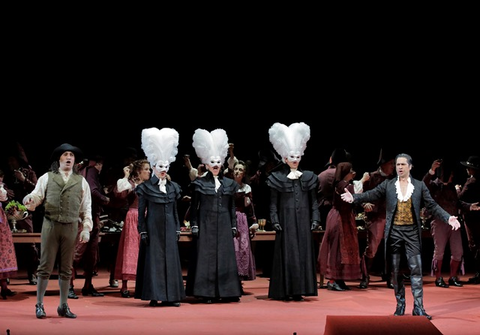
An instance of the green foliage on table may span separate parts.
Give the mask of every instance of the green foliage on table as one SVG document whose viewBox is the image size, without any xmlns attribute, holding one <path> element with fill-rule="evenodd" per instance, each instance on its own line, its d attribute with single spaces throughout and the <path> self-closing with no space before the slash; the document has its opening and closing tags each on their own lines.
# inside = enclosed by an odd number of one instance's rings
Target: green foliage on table
<svg viewBox="0 0 480 335">
<path fill-rule="evenodd" d="M 13 215 L 15 212 L 20 211 L 26 211 L 27 209 L 28 208 L 24 205 L 18 202 L 18 201 L 13 200 L 9 202 L 5 208 L 5 210 L 8 214 Z"/>
</svg>

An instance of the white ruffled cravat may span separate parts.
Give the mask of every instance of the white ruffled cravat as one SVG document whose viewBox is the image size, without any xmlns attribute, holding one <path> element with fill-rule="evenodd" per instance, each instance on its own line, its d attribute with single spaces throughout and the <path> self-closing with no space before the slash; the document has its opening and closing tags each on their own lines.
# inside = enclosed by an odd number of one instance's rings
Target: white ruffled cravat
<svg viewBox="0 0 480 335">
<path fill-rule="evenodd" d="M 414 187 L 411 181 L 410 177 L 408 177 L 408 184 L 407 188 L 406 193 L 405 195 L 402 194 L 400 185 L 399 178 L 397 180 L 395 184 L 396 188 L 397 195 L 397 199 L 404 202 L 408 200 L 411 196 L 414 190 Z"/>
<path fill-rule="evenodd" d="M 165 177 L 164 179 L 160 179 L 158 185 L 159 183 L 159 188 L 161 192 L 166 193 L 166 181 L 167 181 Z"/>
<path fill-rule="evenodd" d="M 215 184 L 215 190 L 217 193 L 219 186 L 220 188 L 221 184 L 218 178 L 218 176 L 214 176 Z"/>
<path fill-rule="evenodd" d="M 302 174 L 303 173 L 295 169 L 291 169 L 291 171 L 287 176 L 287 178 L 292 179 L 298 179 Z"/>
</svg>

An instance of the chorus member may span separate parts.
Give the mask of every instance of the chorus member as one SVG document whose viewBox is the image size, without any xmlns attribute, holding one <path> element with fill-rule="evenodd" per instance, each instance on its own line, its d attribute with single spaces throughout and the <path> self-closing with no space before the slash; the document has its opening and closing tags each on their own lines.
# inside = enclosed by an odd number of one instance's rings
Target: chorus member
<svg viewBox="0 0 480 335">
<path fill-rule="evenodd" d="M 14 243 L 13 242 L 12 232 L 9 226 L 7 217 L 3 208 L 2 202 L 8 200 L 7 192 L 3 186 L 3 180 L 4 174 L 2 170 L 0 170 L 0 254 L 2 255 L 0 258 L 0 295 L 3 299 L 7 299 L 8 296 L 12 296 L 16 294 L 16 292 L 9 289 L 8 286 L 8 280 L 13 277 L 17 277 L 18 268 Z"/>
<path fill-rule="evenodd" d="M 178 212 L 177 203 L 181 196 L 181 190 L 180 185 L 170 179 L 167 173 L 170 168 L 170 164 L 175 161 L 178 150 L 179 133 L 173 128 L 166 128 L 158 129 L 153 127 L 142 130 L 141 140 L 143 150 L 153 170 L 151 177 L 136 187 L 135 191 L 138 198 L 138 230 L 141 240 L 138 259 L 135 292 L 134 298 L 144 300 L 150 300 L 149 306 L 170 306 L 179 307 L 185 296 L 185 292 L 178 243 L 180 236 L 180 222 Z"/>
<path fill-rule="evenodd" d="M 356 174 L 353 170 L 351 162 L 342 162 L 336 165 L 334 184 L 334 194 L 332 206 L 327 217 L 327 227 L 319 249 L 318 262 L 321 275 L 328 279 L 327 286 L 327 290 L 338 291 L 342 291 L 351 289 L 346 285 L 345 281 L 360 280 L 361 276 L 358 234 L 355 217 L 355 211 L 352 204 L 342 201 L 341 196 L 345 188 L 354 193 L 353 179 Z"/>
<path fill-rule="evenodd" d="M 127 298 L 131 297 L 128 287 L 128 281 L 135 281 L 138 262 L 140 236 L 138 232 L 138 197 L 136 193 L 136 187 L 150 178 L 151 169 L 148 160 L 144 159 L 139 159 L 124 167 L 124 178 L 119 179 L 114 190 L 115 196 L 120 199 L 127 198 L 129 205 L 122 231 L 119 240 L 115 269 L 113 277 L 121 279 L 121 288 L 120 292 L 122 297 Z"/>
<path fill-rule="evenodd" d="M 368 202 L 360 204 L 364 208 L 365 217 L 366 239 L 366 245 L 361 257 L 362 279 L 358 288 L 367 289 L 370 281 L 370 274 L 380 245 L 384 238 L 384 233 L 386 221 L 385 198 L 381 198 L 375 202 Z M 393 178 L 395 169 L 394 162 L 395 156 L 389 148 L 382 148 L 377 163 L 378 169 L 370 173 L 370 178 L 363 183 L 363 191 L 372 189 L 381 183 L 385 180 Z M 383 277 L 386 281 L 389 288 L 393 288 L 390 275 L 387 270 Z"/>
<path fill-rule="evenodd" d="M 267 180 L 267 184 L 270 188 L 270 217 L 272 226 L 276 233 L 268 297 L 277 300 L 289 300 L 300 301 L 304 300 L 304 296 L 318 296 L 316 273 L 316 252 L 314 246 L 313 231 L 320 226 L 320 215 L 317 201 L 318 177 L 311 171 L 300 169 L 300 162 L 306 148 L 306 144 L 310 137 L 310 127 L 301 121 L 300 123 L 293 123 L 289 126 L 279 123 L 273 124 L 269 131 L 269 138 L 274 148 L 282 158 L 284 163 L 282 168 L 271 173 Z"/>
<path fill-rule="evenodd" d="M 12 152 L 7 155 L 7 168 L 4 180 L 4 187 L 7 191 L 9 201 L 14 200 L 22 202 L 23 198 L 34 189 L 37 182 L 37 175 L 34 169 L 28 162 L 25 152 L 20 144 L 16 142 L 16 148 L 11 148 Z M 28 281 L 30 285 L 37 285 L 36 273 L 39 262 L 39 251 L 35 243 L 27 243 L 17 246 L 17 251 L 25 257 L 26 263 Z M 16 229 L 30 233 L 36 232 L 36 224 L 41 216 L 43 208 L 38 208 L 37 210 L 28 212 L 28 216 L 20 220 L 16 220 Z"/>
<path fill-rule="evenodd" d="M 235 204 L 237 224 L 237 234 L 234 239 L 235 248 L 238 271 L 239 278 L 243 281 L 251 281 L 256 279 L 256 266 L 251 245 L 251 239 L 255 232 L 255 228 L 257 227 L 253 199 L 252 190 L 249 184 L 245 181 L 247 170 L 247 166 L 244 161 L 238 160 L 233 167 L 233 172 L 234 180 L 240 185 L 235 195 Z"/>
<path fill-rule="evenodd" d="M 194 240 L 194 253 L 189 265 L 187 280 L 187 295 L 191 295 L 201 300 L 205 303 L 221 302 L 239 302 L 241 295 L 241 286 L 238 273 L 234 243 L 233 239 L 237 234 L 237 223 L 235 205 L 235 195 L 239 187 L 235 181 L 223 175 L 223 163 L 227 155 L 228 147 L 228 138 L 225 130 L 219 128 L 210 132 L 204 129 L 196 129 L 193 136 L 193 146 L 197 155 L 206 166 L 208 171 L 204 176 L 191 182 L 192 194 L 190 213 L 190 223 Z"/>
<path fill-rule="evenodd" d="M 332 152 L 330 156 L 329 160 L 325 166 L 325 169 L 318 174 L 318 188 L 317 201 L 318 201 L 321 220 L 324 226 L 323 228 L 326 229 L 326 219 L 330 210 L 332 206 L 334 194 L 334 187 L 333 185 L 335 177 L 335 171 L 336 167 L 339 163 L 348 161 L 348 154 L 346 150 L 342 148 L 335 148 Z"/>
<path fill-rule="evenodd" d="M 102 224 L 100 218 L 103 212 L 103 207 L 109 203 L 111 199 L 105 193 L 101 183 L 100 176 L 103 169 L 104 160 L 102 156 L 97 156 L 93 159 L 89 160 L 89 165 L 85 169 L 85 177 L 90 187 L 92 203 L 92 215 L 93 227 L 90 233 L 90 240 L 86 243 L 81 243 L 78 239 L 75 247 L 72 277 L 70 283 L 69 293 L 68 297 L 74 300 L 78 298 L 74 290 L 74 283 L 75 275 L 79 269 L 81 263 L 83 266 L 85 280 L 81 291 L 83 296 L 103 297 L 104 293 L 98 292 L 93 285 L 93 279 L 94 273 L 99 257 L 99 235 Z M 82 224 L 79 224 L 78 233 L 80 235 L 83 229 Z"/>
<path fill-rule="evenodd" d="M 463 244 L 461 230 L 453 230 L 435 217 L 431 222 L 431 231 L 434 243 L 434 250 L 432 260 L 432 273 L 435 277 L 435 285 L 438 287 L 448 288 L 450 286 L 462 287 L 463 286 L 458 277 L 459 271 L 464 275 L 463 256 Z M 423 179 L 429 189 L 434 200 L 451 215 L 458 215 L 459 212 L 467 212 L 472 210 L 476 210 L 478 203 L 470 204 L 459 200 L 454 182 L 455 172 L 452 162 L 447 159 L 438 159 L 432 162 L 431 168 L 425 175 Z M 444 281 L 442 274 L 443 261 L 447 244 L 449 246 L 450 252 L 449 273 L 448 284 Z"/>
<path fill-rule="evenodd" d="M 474 266 L 474 276 L 470 278 L 468 282 L 472 284 L 480 284 L 480 212 L 476 211 L 468 211 L 462 213 L 464 219 L 469 249 L 473 256 Z M 480 156 L 469 156 L 467 160 L 459 162 L 466 168 L 466 172 L 468 176 L 463 186 L 456 187 L 458 192 L 459 199 L 466 202 L 471 203 L 480 202 L 480 182 L 479 178 L 480 174 Z"/>
</svg>

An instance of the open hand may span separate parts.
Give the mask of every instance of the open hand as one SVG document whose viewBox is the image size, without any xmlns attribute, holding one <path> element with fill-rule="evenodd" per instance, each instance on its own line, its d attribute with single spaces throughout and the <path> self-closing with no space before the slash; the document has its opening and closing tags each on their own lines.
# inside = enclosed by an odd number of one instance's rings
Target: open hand
<svg viewBox="0 0 480 335">
<path fill-rule="evenodd" d="M 351 193 L 349 192 L 347 188 L 344 189 L 345 193 L 341 194 L 341 199 L 346 202 L 351 203 L 353 202 L 353 197 Z"/>
<path fill-rule="evenodd" d="M 448 223 L 451 227 L 452 225 L 452 229 L 455 230 L 459 229 L 460 227 L 461 226 L 459 221 L 458 221 L 456 216 L 450 216 L 449 221 L 448 219 Z"/>
</svg>

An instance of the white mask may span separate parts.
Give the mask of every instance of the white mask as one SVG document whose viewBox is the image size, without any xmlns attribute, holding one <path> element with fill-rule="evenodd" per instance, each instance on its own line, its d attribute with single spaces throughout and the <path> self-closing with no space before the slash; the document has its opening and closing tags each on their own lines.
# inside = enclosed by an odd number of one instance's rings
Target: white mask
<svg viewBox="0 0 480 335">
<path fill-rule="evenodd" d="M 159 173 L 164 172 L 168 172 L 170 165 L 168 161 L 158 161 L 155 166 L 155 170 Z"/>
<path fill-rule="evenodd" d="M 210 165 L 212 167 L 220 167 L 222 166 L 222 162 L 220 156 L 211 156 L 208 165 Z"/>
<path fill-rule="evenodd" d="M 287 159 L 291 162 L 300 162 L 301 158 L 301 156 L 299 152 L 297 152 L 291 151 L 288 156 Z"/>
</svg>

